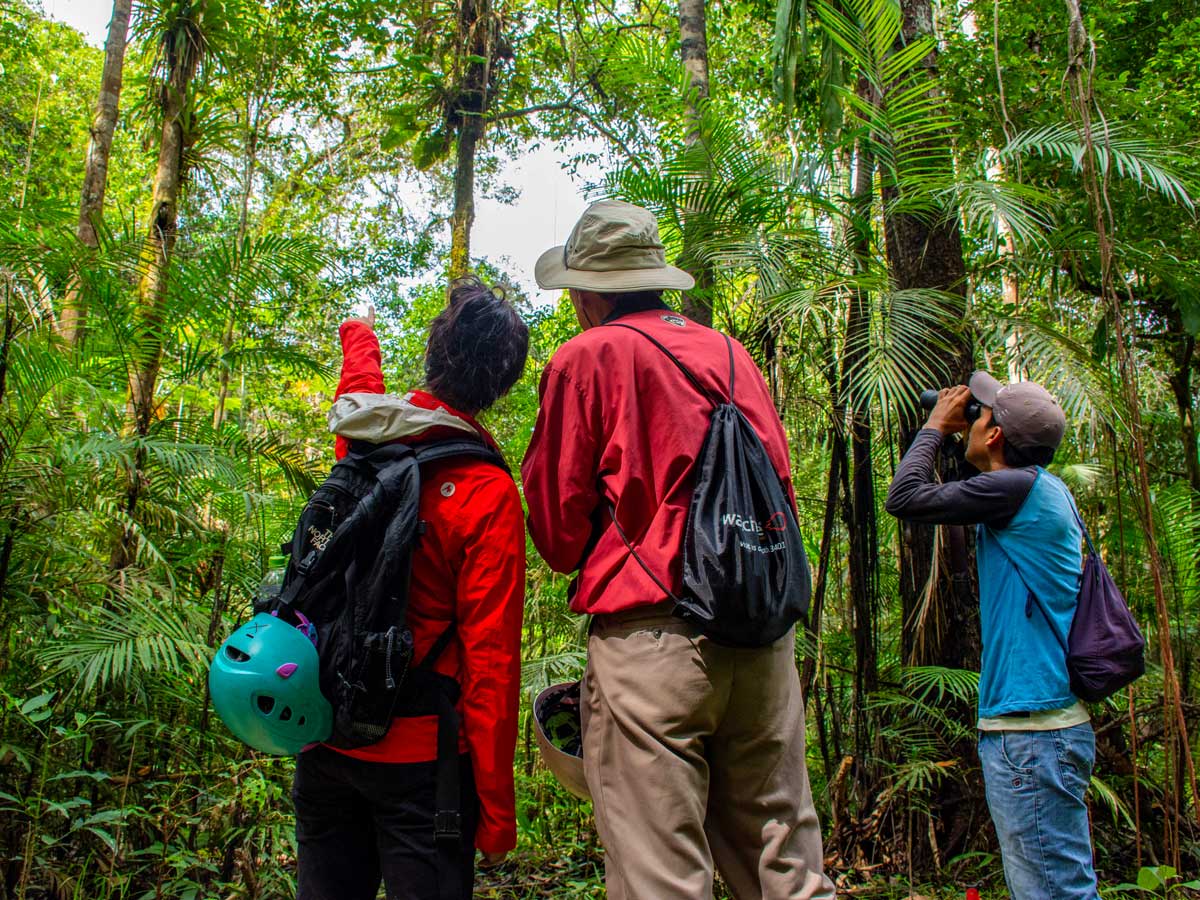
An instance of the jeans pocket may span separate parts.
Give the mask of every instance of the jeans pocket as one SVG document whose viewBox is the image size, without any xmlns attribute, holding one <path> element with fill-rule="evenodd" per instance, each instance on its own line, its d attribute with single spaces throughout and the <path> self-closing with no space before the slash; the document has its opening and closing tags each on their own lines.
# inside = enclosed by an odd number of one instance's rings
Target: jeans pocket
<svg viewBox="0 0 1200 900">
<path fill-rule="evenodd" d="M 1003 762 L 1014 772 L 1024 775 L 1028 775 L 1032 773 L 1038 761 L 1037 744 L 1028 732 L 1007 731 L 999 733 L 999 739 L 997 743 L 997 750 Z"/>
<path fill-rule="evenodd" d="M 1063 785 L 1074 795 L 1082 799 L 1089 785 L 1094 764 L 1094 739 L 1089 723 L 1055 732 L 1055 744 L 1060 775 Z"/>
</svg>

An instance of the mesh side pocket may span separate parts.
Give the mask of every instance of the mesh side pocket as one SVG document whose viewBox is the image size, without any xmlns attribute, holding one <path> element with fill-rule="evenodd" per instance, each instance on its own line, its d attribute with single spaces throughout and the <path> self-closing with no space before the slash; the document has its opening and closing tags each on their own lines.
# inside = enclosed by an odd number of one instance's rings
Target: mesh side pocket
<svg viewBox="0 0 1200 900">
<path fill-rule="evenodd" d="M 340 686 L 337 729 L 343 739 L 340 743 L 345 746 L 364 746 L 381 740 L 391 725 L 412 659 L 413 649 L 411 632 L 406 628 L 391 627 L 387 632 L 371 632 L 362 637 L 363 650 L 355 655 L 356 671 L 351 671 Z"/>
</svg>

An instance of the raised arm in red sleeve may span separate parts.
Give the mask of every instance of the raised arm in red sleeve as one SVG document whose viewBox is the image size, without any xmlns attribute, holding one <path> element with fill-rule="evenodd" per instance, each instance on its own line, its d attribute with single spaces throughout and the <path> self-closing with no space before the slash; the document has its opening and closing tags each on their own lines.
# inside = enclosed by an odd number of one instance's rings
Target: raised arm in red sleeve
<svg viewBox="0 0 1200 900">
<path fill-rule="evenodd" d="M 471 514 L 457 582 L 457 629 L 462 648 L 462 715 L 480 803 L 480 812 L 475 845 L 485 853 L 502 853 L 516 846 L 515 805 L 513 763 L 517 736 L 520 677 L 520 648 L 526 568 L 524 526 L 519 495 L 512 479 L 497 470 L 493 475 L 477 483 L 461 509 Z"/>
<path fill-rule="evenodd" d="M 598 410 L 593 408 L 579 382 L 557 367 L 553 359 L 543 372 L 540 385 L 540 406 L 532 437 L 522 465 L 524 493 L 529 509 L 528 523 L 531 537 L 539 553 L 554 571 L 572 573 L 579 567 L 591 533 L 592 516 L 601 501 L 596 485 L 600 462 L 597 441 L 602 438 Z"/>
<path fill-rule="evenodd" d="M 366 323 L 358 320 L 348 320 L 339 327 L 343 358 L 341 374 L 335 398 L 348 393 L 385 393 L 385 384 L 382 371 L 380 346 L 376 335 Z M 349 442 L 339 434 L 335 443 L 335 455 L 337 459 L 343 458 L 349 450 Z"/>
</svg>

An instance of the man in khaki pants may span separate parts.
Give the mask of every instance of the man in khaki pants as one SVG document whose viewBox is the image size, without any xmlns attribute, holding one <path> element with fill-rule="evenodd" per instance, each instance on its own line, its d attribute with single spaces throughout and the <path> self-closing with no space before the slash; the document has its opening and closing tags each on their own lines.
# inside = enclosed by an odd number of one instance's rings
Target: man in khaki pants
<svg viewBox="0 0 1200 900">
<path fill-rule="evenodd" d="M 542 373 L 540 412 L 522 470 L 531 538 L 551 568 L 578 574 L 570 593 L 572 610 L 593 615 L 582 706 L 584 768 L 606 857 L 607 894 L 618 900 L 661 900 L 711 897 L 714 863 L 738 898 L 832 898 L 835 889 L 823 872 L 820 834 L 806 774 L 803 709 L 791 634 L 758 650 L 719 646 L 671 612 L 681 586 L 682 546 L 695 469 L 713 406 L 662 351 L 675 356 L 711 396 L 728 396 L 731 355 L 723 336 L 671 311 L 661 300 L 662 291 L 691 289 L 693 278 L 667 263 L 655 220 L 648 211 L 620 201 L 602 201 L 589 206 L 565 243 L 544 253 L 534 270 L 540 288 L 568 288 L 583 332 L 562 346 Z M 786 434 L 760 372 L 741 345 L 732 341 L 737 405 L 763 442 L 773 468 L 791 492 Z"/>
</svg>

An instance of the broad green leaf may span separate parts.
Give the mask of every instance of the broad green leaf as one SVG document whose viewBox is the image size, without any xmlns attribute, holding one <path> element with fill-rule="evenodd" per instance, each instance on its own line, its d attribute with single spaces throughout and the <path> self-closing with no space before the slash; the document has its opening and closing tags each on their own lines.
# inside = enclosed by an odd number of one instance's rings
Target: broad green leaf
<svg viewBox="0 0 1200 900">
<path fill-rule="evenodd" d="M 1163 886 L 1164 882 L 1156 869 L 1149 867 L 1144 867 L 1138 872 L 1137 883 L 1140 888 L 1144 890 L 1155 890 Z"/>
<path fill-rule="evenodd" d="M 19 708 L 21 713 L 27 715 L 47 705 L 53 698 L 56 692 L 49 692 L 38 695 L 23 702 Z"/>
</svg>

